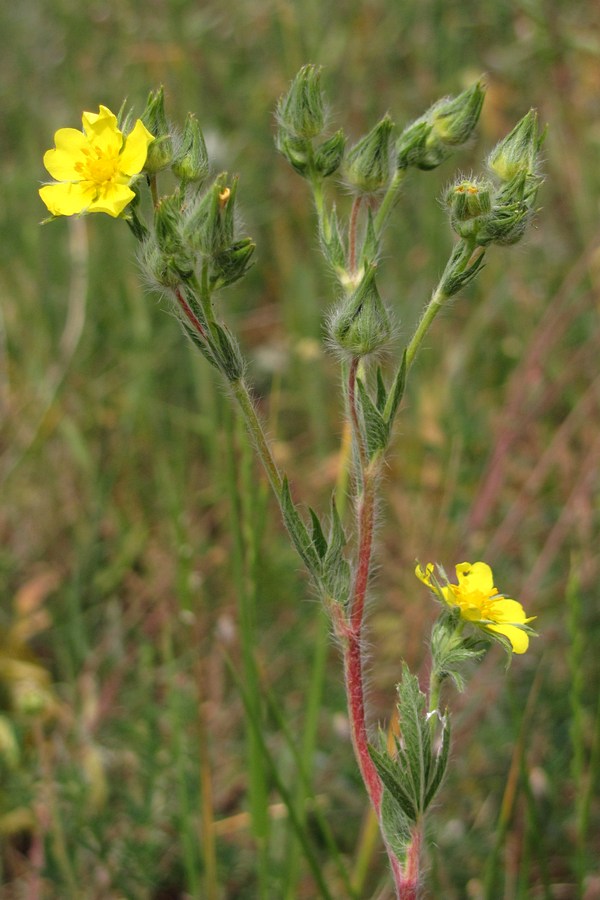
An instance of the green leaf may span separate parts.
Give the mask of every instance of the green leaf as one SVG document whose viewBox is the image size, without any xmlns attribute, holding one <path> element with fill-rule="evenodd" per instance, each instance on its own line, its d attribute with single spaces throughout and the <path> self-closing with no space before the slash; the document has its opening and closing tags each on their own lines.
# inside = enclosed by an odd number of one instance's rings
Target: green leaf
<svg viewBox="0 0 600 900">
<path fill-rule="evenodd" d="M 309 570 L 314 576 L 318 577 L 320 573 L 320 560 L 310 535 L 296 508 L 291 496 L 287 477 L 284 476 L 280 500 L 282 513 L 286 527 L 299 554 Z"/>
<path fill-rule="evenodd" d="M 312 541 L 321 560 L 325 556 L 327 549 L 327 543 L 319 520 L 314 510 L 309 506 L 309 511 L 312 523 Z"/>
<path fill-rule="evenodd" d="M 221 369 L 228 379 L 235 381 L 239 379 L 243 372 L 243 362 L 237 342 L 230 331 L 215 321 L 211 326 L 211 331 L 213 338 L 211 342 L 211 347 Z"/>
<path fill-rule="evenodd" d="M 374 225 L 374 221 L 372 212 L 369 208 L 368 213 L 368 218 L 366 231 L 362 249 L 362 255 L 361 260 L 363 264 L 375 264 L 378 258 L 380 249 L 379 242 Z"/>
<path fill-rule="evenodd" d="M 447 718 L 443 720 L 442 745 L 439 753 L 433 752 L 432 745 L 433 734 L 430 717 L 426 712 L 426 698 L 419 688 L 418 680 L 404 664 L 402 679 L 398 687 L 398 713 L 402 735 L 401 739 L 395 738 L 396 756 L 389 756 L 384 735 L 379 750 L 369 745 L 369 752 L 382 783 L 409 823 L 415 823 L 423 816 L 439 788 L 447 766 L 450 742 L 450 730 Z"/>
<path fill-rule="evenodd" d="M 398 711 L 402 732 L 402 743 L 397 741 L 398 758 L 403 764 L 406 790 L 412 792 L 413 801 L 417 810 L 424 811 L 424 803 L 425 789 L 431 753 L 431 742 L 429 725 L 426 718 L 426 698 L 419 688 L 418 680 L 404 663 L 402 679 L 398 687 Z"/>
<path fill-rule="evenodd" d="M 383 377 L 382 372 L 380 367 L 377 367 L 376 378 L 376 387 L 377 391 L 376 398 L 376 405 L 379 412 L 383 414 L 387 398 L 387 391 Z"/>
<path fill-rule="evenodd" d="M 406 349 L 403 354 L 402 360 L 387 398 L 383 412 L 383 416 L 390 431 L 405 390 L 407 369 Z"/>
<path fill-rule="evenodd" d="M 381 826 L 386 842 L 402 865 L 406 863 L 408 851 L 412 842 L 412 834 L 411 821 L 405 814 L 400 806 L 389 791 L 384 787 L 382 798 L 380 813 Z"/>
<path fill-rule="evenodd" d="M 343 553 L 347 540 L 337 509 L 334 496 L 332 496 L 331 507 L 331 522 L 329 534 L 327 551 L 322 561 L 322 583 L 331 597 L 341 603 L 345 604 L 349 602 L 351 574 L 350 566 Z"/>
<path fill-rule="evenodd" d="M 413 797 L 406 787 L 401 769 L 397 766 L 397 761 L 388 756 L 386 752 L 379 751 L 370 744 L 368 750 L 382 782 L 409 821 L 413 823 L 417 821 L 418 809 L 415 805 Z"/>
<path fill-rule="evenodd" d="M 424 808 L 427 809 L 434 798 L 440 786 L 446 770 L 449 756 L 450 740 L 450 720 L 447 711 L 442 724 L 442 745 L 438 754 L 434 761 L 425 796 L 425 801 Z"/>
<path fill-rule="evenodd" d="M 368 456 L 370 460 L 377 452 L 384 449 L 387 445 L 389 436 L 389 428 L 387 423 L 382 415 L 372 401 L 361 379 L 357 378 L 356 383 L 357 383 L 364 425 Z"/>
</svg>

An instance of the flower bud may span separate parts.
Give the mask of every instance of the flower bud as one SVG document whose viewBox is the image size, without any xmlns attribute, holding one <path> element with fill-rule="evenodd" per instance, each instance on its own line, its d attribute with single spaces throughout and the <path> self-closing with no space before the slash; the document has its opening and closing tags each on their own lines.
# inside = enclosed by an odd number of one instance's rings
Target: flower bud
<svg viewBox="0 0 600 900">
<path fill-rule="evenodd" d="M 495 196 L 491 214 L 477 236 L 478 243 L 483 246 L 489 243 L 496 243 L 502 245 L 511 245 L 517 243 L 523 236 L 534 214 L 534 206 L 541 181 L 540 177 L 527 175 L 524 171 L 515 176 L 511 181 L 507 182 Z"/>
<path fill-rule="evenodd" d="M 480 229 L 492 210 L 490 187 L 489 183 L 484 181 L 469 180 L 456 183 L 446 193 L 445 202 L 449 210 L 452 227 L 457 234 L 464 238 L 476 237 Z"/>
<path fill-rule="evenodd" d="M 181 213 L 177 196 L 162 198 L 155 211 L 154 219 L 157 250 L 152 264 L 153 276 L 159 283 L 171 286 L 189 278 L 193 273 L 193 261 L 184 246 L 181 234 Z"/>
<path fill-rule="evenodd" d="M 391 329 L 388 315 L 377 288 L 375 278 L 376 266 L 370 265 L 365 268 L 364 274 L 354 293 L 344 300 L 332 316 L 329 329 L 331 337 L 335 344 L 353 356 L 363 356 L 378 350 L 390 339 Z"/>
<path fill-rule="evenodd" d="M 279 151 L 288 161 L 295 171 L 303 177 L 309 177 L 311 173 L 311 160 L 312 152 L 311 145 L 309 140 L 296 138 L 283 131 L 279 131 L 276 137 L 276 146 Z"/>
<path fill-rule="evenodd" d="M 163 197 L 159 202 L 155 210 L 154 217 L 155 230 L 157 243 L 161 249 L 168 252 L 177 249 L 181 246 L 180 224 L 181 218 L 181 213 L 178 199 L 174 196 Z"/>
<path fill-rule="evenodd" d="M 230 285 L 244 276 L 252 265 L 250 261 L 256 246 L 249 236 L 236 242 L 226 249 L 221 251 L 214 256 L 212 262 L 211 282 L 216 289 Z"/>
<path fill-rule="evenodd" d="M 537 114 L 536 110 L 530 110 L 507 136 L 497 145 L 488 158 L 488 166 L 502 181 L 509 182 L 519 174 L 532 175 L 537 173 L 539 152 L 545 135 L 538 135 L 538 125 Z"/>
<path fill-rule="evenodd" d="M 146 161 L 144 167 L 144 171 L 150 174 L 154 174 L 170 165 L 173 159 L 173 149 L 169 126 L 166 117 L 164 105 L 164 91 L 162 85 L 156 92 L 150 92 L 145 110 L 141 117 L 143 123 L 155 139 L 149 146 Z"/>
<path fill-rule="evenodd" d="M 467 141 L 478 121 L 484 98 L 484 89 L 481 81 L 454 98 L 448 98 L 438 101 L 422 116 L 406 128 L 402 133 L 396 144 L 397 168 L 402 169 L 411 166 L 424 170 L 432 170 L 448 159 L 455 147 Z"/>
<path fill-rule="evenodd" d="M 346 181 L 359 193 L 375 193 L 386 187 L 390 178 L 389 154 L 391 133 L 394 125 L 390 117 L 386 115 L 379 123 L 356 144 L 351 148 L 346 157 L 344 169 Z"/>
<path fill-rule="evenodd" d="M 193 249 L 200 251 L 208 256 L 212 256 L 229 247 L 233 244 L 234 236 L 234 219 L 235 197 L 237 189 L 237 178 L 232 179 L 231 186 L 227 184 L 227 173 L 221 173 L 204 195 L 196 206 L 191 209 L 184 226 L 184 238 Z"/>
<path fill-rule="evenodd" d="M 479 119 L 485 95 L 485 91 L 481 80 L 454 98 L 448 98 L 440 101 L 433 106 L 428 114 L 433 127 L 433 135 L 445 145 L 456 146 L 463 144 L 469 139 Z"/>
<path fill-rule="evenodd" d="M 305 65 L 299 71 L 292 82 L 287 94 L 279 101 L 277 112 L 280 127 L 291 137 L 303 139 L 310 139 L 320 134 L 323 130 L 325 123 L 324 102 L 320 85 L 321 69 L 312 65 Z"/>
<path fill-rule="evenodd" d="M 330 176 L 338 169 L 343 159 L 345 148 L 346 138 L 342 130 L 339 130 L 316 149 L 313 162 L 313 167 L 316 174 L 323 178 Z"/>
<path fill-rule="evenodd" d="M 193 113 L 189 113 L 184 124 L 181 152 L 173 163 L 172 168 L 175 175 L 184 182 L 203 182 L 209 172 L 209 161 L 205 141 L 197 119 Z"/>
</svg>

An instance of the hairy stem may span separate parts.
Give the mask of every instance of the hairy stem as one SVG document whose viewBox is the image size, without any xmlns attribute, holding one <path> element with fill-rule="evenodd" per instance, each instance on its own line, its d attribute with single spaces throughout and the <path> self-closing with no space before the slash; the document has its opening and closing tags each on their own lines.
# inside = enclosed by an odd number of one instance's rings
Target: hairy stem
<svg viewBox="0 0 600 900">
<path fill-rule="evenodd" d="M 230 383 L 234 395 L 243 414 L 246 426 L 251 436 L 272 488 L 279 502 L 281 502 L 283 483 L 281 475 L 270 450 L 264 431 L 248 389 L 243 380 L 241 379 Z"/>
<path fill-rule="evenodd" d="M 357 242 L 358 219 L 363 198 L 363 195 L 359 194 L 355 197 L 352 206 L 349 226 L 348 267 L 350 275 L 354 274 L 356 270 Z"/>
<path fill-rule="evenodd" d="M 344 664 L 346 689 L 353 745 L 361 774 L 371 802 L 378 815 L 380 810 L 382 790 L 381 782 L 368 751 L 363 674 L 362 637 L 365 599 L 367 591 L 372 553 L 374 526 L 376 474 L 369 466 L 358 414 L 356 398 L 356 378 L 359 360 L 356 356 L 350 366 L 348 381 L 348 404 L 357 452 L 357 466 L 360 476 L 361 495 L 358 510 L 358 556 L 353 595 L 348 619 L 345 623 L 344 646 Z"/>
</svg>

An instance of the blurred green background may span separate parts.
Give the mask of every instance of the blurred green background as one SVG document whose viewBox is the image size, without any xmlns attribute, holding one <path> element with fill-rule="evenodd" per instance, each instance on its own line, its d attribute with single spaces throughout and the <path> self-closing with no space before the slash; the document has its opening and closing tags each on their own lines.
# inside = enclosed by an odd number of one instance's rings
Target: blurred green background
<svg viewBox="0 0 600 900">
<path fill-rule="evenodd" d="M 537 615 L 540 637 L 506 674 L 496 650 L 473 675 L 466 696 L 447 696 L 456 713 L 452 767 L 429 825 L 426 896 L 441 898 L 600 897 L 599 715 L 598 472 L 600 457 L 598 288 L 600 276 L 600 11 L 595 3 L 542 0 L 446 3 L 441 0 L 344 0 L 340 2 L 139 0 L 23 0 L 0 8 L 0 159 L 3 193 L 0 215 L 0 852 L 2 898 L 310 898 L 322 896 L 276 785 L 278 777 L 298 795 L 302 829 L 334 897 L 346 897 L 338 869 L 353 870 L 362 849 L 359 897 L 391 897 L 381 848 L 364 837 L 366 804 L 349 743 L 338 653 L 322 653 L 323 620 L 221 384 L 184 339 L 166 304 L 144 289 L 127 226 L 103 216 L 38 225 L 45 214 L 36 189 L 45 176 L 41 160 L 58 127 L 79 127 L 81 112 L 128 101 L 140 114 L 149 90 L 163 83 L 173 122 L 195 110 L 204 130 L 214 169 L 240 173 L 239 205 L 245 228 L 257 242 L 257 264 L 244 282 L 223 294 L 224 315 L 239 334 L 277 453 L 302 501 L 325 505 L 335 482 L 342 425 L 336 365 L 322 344 L 322 320 L 335 296 L 318 252 L 309 192 L 273 149 L 273 109 L 302 63 L 322 63 L 333 123 L 356 139 L 388 111 L 401 128 L 441 96 L 459 91 L 485 72 L 489 91 L 476 142 L 438 170 L 411 176 L 395 214 L 382 267 L 382 290 L 406 338 L 442 269 L 453 239 L 438 198 L 455 173 L 477 171 L 491 148 L 532 105 L 548 125 L 540 215 L 525 241 L 516 248 L 491 248 L 483 275 L 437 321 L 413 372 L 391 455 L 379 533 L 379 571 L 372 589 L 370 628 L 372 722 L 389 718 L 402 657 L 417 671 L 426 664 L 425 640 L 435 611 L 413 575 L 414 559 L 453 564 L 482 557 L 493 566 L 499 586 Z M 231 670 L 245 671 L 239 628 L 253 635 L 258 711 L 269 757 L 258 749 Z M 310 786 L 301 787 L 293 745 L 300 747 Z M 327 849 L 323 818 L 339 851 Z"/>
</svg>

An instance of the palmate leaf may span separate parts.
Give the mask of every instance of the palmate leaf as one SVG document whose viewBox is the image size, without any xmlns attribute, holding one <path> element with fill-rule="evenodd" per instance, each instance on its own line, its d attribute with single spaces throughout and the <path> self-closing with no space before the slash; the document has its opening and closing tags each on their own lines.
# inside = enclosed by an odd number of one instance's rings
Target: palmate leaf
<svg viewBox="0 0 600 900">
<path fill-rule="evenodd" d="M 442 722 L 442 744 L 439 753 L 433 750 L 430 716 L 426 713 L 426 696 L 420 691 L 417 678 L 410 673 L 408 667 L 404 664 L 402 680 L 398 686 L 398 711 L 402 739 L 396 739 L 396 755 L 392 757 L 387 751 L 385 736 L 382 737 L 381 750 L 369 746 L 369 752 L 391 801 L 397 805 L 398 811 L 409 823 L 414 823 L 423 816 L 438 790 L 446 770 L 450 744 L 450 730 L 446 717 Z"/>
</svg>

